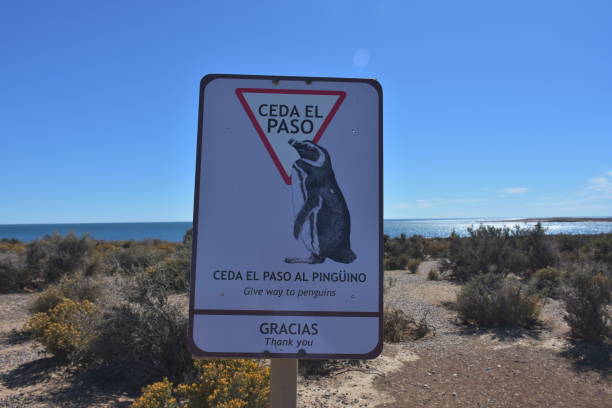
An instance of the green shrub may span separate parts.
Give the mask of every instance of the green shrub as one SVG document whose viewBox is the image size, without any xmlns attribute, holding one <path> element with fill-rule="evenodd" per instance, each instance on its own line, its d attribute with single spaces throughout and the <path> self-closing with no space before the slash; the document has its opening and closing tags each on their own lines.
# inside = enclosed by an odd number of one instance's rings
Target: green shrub
<svg viewBox="0 0 612 408">
<path fill-rule="evenodd" d="M 95 336 L 95 331 L 91 331 L 98 314 L 97 308 L 90 301 L 77 302 L 64 298 L 62 302 L 45 313 L 37 313 L 30 318 L 25 327 L 26 331 L 43 344 L 46 350 L 62 360 L 76 362 L 82 359 L 89 344 Z"/>
<path fill-rule="evenodd" d="M 33 299 L 29 305 L 29 311 L 32 313 L 44 313 L 52 309 L 64 301 L 67 297 L 62 295 L 61 291 L 55 286 L 51 286 L 46 289 L 40 293 Z"/>
<path fill-rule="evenodd" d="M 536 271 L 529 283 L 530 287 L 533 291 L 537 292 L 543 296 L 554 298 L 558 297 L 560 289 L 562 277 L 561 273 L 556 268 L 548 267 Z"/>
<path fill-rule="evenodd" d="M 435 269 L 430 269 L 427 276 L 428 280 L 434 281 L 438 281 L 440 278 L 440 276 L 437 270 Z"/>
<path fill-rule="evenodd" d="M 409 271 L 413 274 L 415 274 L 416 273 L 421 262 L 420 260 L 416 259 L 410 259 L 407 263 L 407 267 Z"/>
<path fill-rule="evenodd" d="M 182 241 L 183 245 L 189 248 L 191 248 L 192 244 L 193 233 L 193 229 L 191 228 L 189 228 L 185 233 Z"/>
<path fill-rule="evenodd" d="M 593 260 L 596 262 L 604 263 L 612 266 L 612 234 L 608 234 L 603 236 L 599 237 L 592 242 L 593 252 Z"/>
<path fill-rule="evenodd" d="M 26 265 L 32 273 L 36 282 L 40 285 L 44 283 L 52 283 L 57 281 L 64 275 L 79 270 L 86 270 L 89 252 L 94 242 L 87 236 L 77 237 L 73 232 L 63 236 L 58 234 L 49 235 L 41 239 L 30 242 L 26 245 Z"/>
<path fill-rule="evenodd" d="M 404 270 L 406 267 L 408 263 L 409 259 L 407 255 L 402 254 L 396 257 L 388 258 L 387 257 L 384 261 L 384 269 L 387 270 Z"/>
<path fill-rule="evenodd" d="M 539 296 L 532 294 L 521 285 L 516 279 L 506 278 L 500 275 L 488 273 L 488 274 L 475 276 L 464 285 L 457 297 L 457 307 L 460 317 L 466 322 L 484 326 L 501 325 L 513 325 L 527 327 L 531 325 L 537 320 L 541 308 L 541 304 Z"/>
<path fill-rule="evenodd" d="M 529 273 L 549 266 L 553 266 L 556 262 L 556 258 L 550 241 L 545 233 L 545 229 L 541 223 L 537 223 L 534 227 L 530 228 L 521 229 L 517 227 L 514 230 L 514 237 L 517 242 L 516 245 L 519 250 L 526 255 L 528 262 L 527 268 L 524 272 Z"/>
<path fill-rule="evenodd" d="M 388 308 L 384 311 L 384 318 L 383 337 L 384 341 L 394 343 L 422 338 L 431 330 L 426 321 L 427 315 L 425 314 L 418 320 L 408 315 L 400 309 Z"/>
<path fill-rule="evenodd" d="M 412 258 L 419 259 L 423 259 L 424 255 L 424 238 L 419 235 L 415 235 L 408 237 L 403 233 L 396 238 L 387 238 L 384 242 L 386 245 L 385 250 L 391 254 L 396 256 L 401 254 L 405 254 Z"/>
<path fill-rule="evenodd" d="M 123 247 L 109 253 L 105 262 L 112 265 L 113 272 L 125 274 L 135 274 L 144 270 L 160 262 L 169 255 L 169 250 L 157 248 L 154 245 L 148 245 L 146 241 L 141 243 L 135 243 L 131 242 L 125 243 Z"/>
<path fill-rule="evenodd" d="M 581 235 L 567 234 L 557 234 L 554 239 L 556 243 L 557 247 L 560 252 L 575 252 L 579 250 L 585 243 L 585 236 Z"/>
<path fill-rule="evenodd" d="M 188 287 L 191 256 L 191 247 L 192 231 L 188 230 L 185 234 L 182 244 L 159 240 L 129 241 L 98 241 L 90 239 L 87 235 L 79 237 L 72 232 L 66 235 L 54 234 L 24 244 L 16 240 L 0 239 L 0 290 L 11 290 L 29 288 L 40 288 L 59 281 L 63 276 L 79 272 L 86 276 L 119 274 L 134 275 L 147 270 L 158 275 L 160 281 L 162 276 L 169 288 L 183 291 Z"/>
<path fill-rule="evenodd" d="M 391 270 L 404 269 L 408 263 L 409 259 L 418 259 L 420 260 L 424 258 L 424 238 L 417 235 L 409 237 L 403 234 L 396 238 L 392 238 L 385 234 L 383 238 L 384 256 L 384 265 L 386 270 Z"/>
<path fill-rule="evenodd" d="M 30 272 L 25 267 L 25 256 L 21 253 L 10 251 L 5 252 L 0 252 L 0 291 L 24 289 L 31 280 Z"/>
<path fill-rule="evenodd" d="M 182 407 L 205 408 L 267 408 L 269 404 L 269 368 L 263 367 L 257 362 L 253 360 L 197 360 L 195 364 L 199 372 L 197 380 L 190 384 L 182 384 L 175 387 L 168 379 L 153 384 L 143 388 L 143 395 L 132 404 L 131 408 L 175 408 Z"/>
<path fill-rule="evenodd" d="M 77 364 L 84 369 L 93 370 L 100 381 L 122 381 L 135 385 L 140 385 L 166 377 L 177 381 L 193 375 L 193 367 L 187 345 L 187 297 L 178 295 L 169 296 L 166 287 L 153 276 L 144 272 L 130 277 L 121 275 L 88 277 L 79 272 L 62 277 L 58 283 L 50 286 L 37 297 L 31 309 L 39 312 L 32 318 L 40 324 L 30 326 L 36 337 L 52 352 L 66 361 Z M 54 317 L 69 301 L 71 305 L 93 305 L 90 300 L 94 301 L 96 314 L 87 319 L 65 317 L 58 327 Z M 82 341 L 80 333 L 87 333 L 86 341 Z M 47 334 L 50 326 L 55 332 Z"/>
<path fill-rule="evenodd" d="M 574 262 L 579 260 L 583 252 L 583 248 L 588 240 L 587 236 L 567 234 L 559 234 L 551 238 L 561 261 Z"/>
<path fill-rule="evenodd" d="M 566 289 L 564 295 L 567 313 L 565 319 L 570 327 L 570 337 L 595 342 L 599 342 L 612 338 L 612 317 L 610 307 L 612 300 L 612 277 L 610 271 L 601 267 L 591 266 L 585 266 L 569 273 L 566 282 Z"/>
<path fill-rule="evenodd" d="M 28 244 L 23 252 L 25 270 L 32 271 L 37 270 L 38 284 L 43 284 L 50 279 L 55 281 L 39 294 L 32 303 L 31 312 L 39 312 L 32 318 L 31 331 L 53 352 L 66 361 L 78 364 L 81 368 L 94 370 L 99 380 L 125 381 L 139 385 L 165 377 L 174 381 L 192 377 L 195 371 L 186 345 L 187 319 L 187 297 L 172 292 L 187 289 L 191 253 L 190 236 L 188 232 L 182 244 L 155 240 L 138 242 L 132 241 L 102 242 L 69 235 L 65 237 L 54 235 Z M 75 309 L 76 305 L 91 305 L 96 312 L 84 320 L 84 313 L 76 313 L 74 319 L 64 309 Z M 4 242 L 0 250 L 0 261 L 3 254 Z"/>
<path fill-rule="evenodd" d="M 92 302 L 96 302 L 101 295 L 107 283 L 100 278 L 88 277 L 77 271 L 71 274 L 62 276 L 57 283 L 50 285 L 36 296 L 30 305 L 30 311 L 34 313 L 46 312 L 59 304 L 66 298 L 79 302 L 86 300 Z"/>
<path fill-rule="evenodd" d="M 431 238 L 425 240 L 424 253 L 435 259 L 440 259 L 448 257 L 449 246 L 450 246 L 448 239 L 444 238 Z"/>
<path fill-rule="evenodd" d="M 468 228 L 469 237 L 462 238 L 453 232 L 449 238 L 449 244 L 448 259 L 442 263 L 443 270 L 449 271 L 454 277 L 461 281 L 466 281 L 472 277 L 480 274 L 493 273 L 505 275 L 512 273 L 524 276 L 530 276 L 533 271 L 553 265 L 555 261 L 555 256 L 540 223 L 534 227 L 525 229 L 517 227 L 513 229 L 488 226 L 481 226 L 477 229 Z"/>
<path fill-rule="evenodd" d="M 187 247 L 181 246 L 170 256 L 157 263 L 146 268 L 145 272 L 150 275 L 151 279 L 162 285 L 168 290 L 185 291 L 188 289 L 189 285 L 191 262 L 191 247 Z"/>
<path fill-rule="evenodd" d="M 187 348 L 187 305 L 184 298 L 171 299 L 164 287 L 145 274 L 138 274 L 132 287 L 125 289 L 127 297 L 104 311 L 96 339 L 91 344 L 90 354 L 95 357 L 91 367 L 97 369 L 99 378 L 119 379 L 138 385 L 165 377 L 175 380 L 179 380 L 189 375 L 192 368 L 191 356 Z"/>
</svg>

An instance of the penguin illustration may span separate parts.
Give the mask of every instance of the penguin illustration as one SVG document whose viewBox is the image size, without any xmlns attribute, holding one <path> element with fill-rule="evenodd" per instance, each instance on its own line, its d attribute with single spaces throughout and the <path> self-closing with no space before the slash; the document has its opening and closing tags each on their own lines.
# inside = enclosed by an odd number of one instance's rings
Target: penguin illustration
<svg viewBox="0 0 612 408">
<path fill-rule="evenodd" d="M 350 216 L 346 202 L 336 180 L 332 167 L 329 153 L 322 147 L 310 141 L 297 141 L 290 138 L 289 143 L 298 153 L 300 158 L 296 160 L 292 167 L 292 191 L 295 216 L 293 232 L 294 237 L 302 241 L 310 253 L 310 258 L 285 258 L 286 263 L 305 263 L 314 264 L 324 262 L 326 258 L 343 263 L 351 263 L 357 258 L 350 246 Z"/>
</svg>

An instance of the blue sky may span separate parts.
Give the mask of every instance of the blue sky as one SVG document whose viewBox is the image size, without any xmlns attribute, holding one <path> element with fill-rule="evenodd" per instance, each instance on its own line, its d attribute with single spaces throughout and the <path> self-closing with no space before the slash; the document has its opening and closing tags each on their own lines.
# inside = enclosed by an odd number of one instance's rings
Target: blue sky
<svg viewBox="0 0 612 408">
<path fill-rule="evenodd" d="M 272 2 L 268 1 L 52 1 L 15 1 L 0 2 L 0 223 L 160 221 L 190 220 L 192 212 L 199 79 L 207 73 L 234 73 L 378 78 L 384 88 L 385 218 L 612 215 L 612 1 L 595 1 L 349 1 Z"/>
</svg>

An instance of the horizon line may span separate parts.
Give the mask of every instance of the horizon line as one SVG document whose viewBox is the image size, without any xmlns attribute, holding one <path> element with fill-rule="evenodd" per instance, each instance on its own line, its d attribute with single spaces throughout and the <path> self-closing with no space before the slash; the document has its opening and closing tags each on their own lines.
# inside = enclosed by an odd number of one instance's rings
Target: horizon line
<svg viewBox="0 0 612 408">
<path fill-rule="evenodd" d="M 605 216 L 605 215 L 592 216 L 582 215 L 576 215 L 572 216 L 504 216 L 493 216 L 471 217 L 426 217 L 408 218 L 404 217 L 400 218 L 383 218 L 383 221 L 396 221 L 419 220 L 442 220 L 465 219 L 472 219 L 476 220 L 481 219 L 494 219 L 499 218 L 500 222 L 507 220 L 511 221 L 523 219 L 538 218 L 544 219 L 549 218 L 610 218 L 612 215 Z M 0 224 L 0 226 L 17 226 L 40 225 L 76 225 L 99 224 L 155 224 L 184 223 L 189 223 L 193 224 L 193 220 L 184 220 L 180 221 L 131 221 L 79 222 L 53 222 L 21 223 Z"/>
</svg>

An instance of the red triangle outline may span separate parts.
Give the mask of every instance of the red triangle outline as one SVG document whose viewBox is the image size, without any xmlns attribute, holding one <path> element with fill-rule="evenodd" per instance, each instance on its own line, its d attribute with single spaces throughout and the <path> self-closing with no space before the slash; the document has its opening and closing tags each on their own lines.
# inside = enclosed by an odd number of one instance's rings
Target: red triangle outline
<svg viewBox="0 0 612 408">
<path fill-rule="evenodd" d="M 246 88 L 236 88 L 235 92 L 242 105 L 255 128 L 260 138 L 271 157 L 275 165 L 279 171 L 284 181 L 288 186 L 292 183 L 290 177 L 286 172 L 262 128 L 257 120 L 243 94 L 246 93 L 263 93 L 286 94 L 324 95 L 334 95 L 339 97 L 328 114 L 312 141 L 317 144 L 324 132 L 330 123 L 346 96 L 346 91 L 308 90 L 282 89 Z"/>
</svg>

